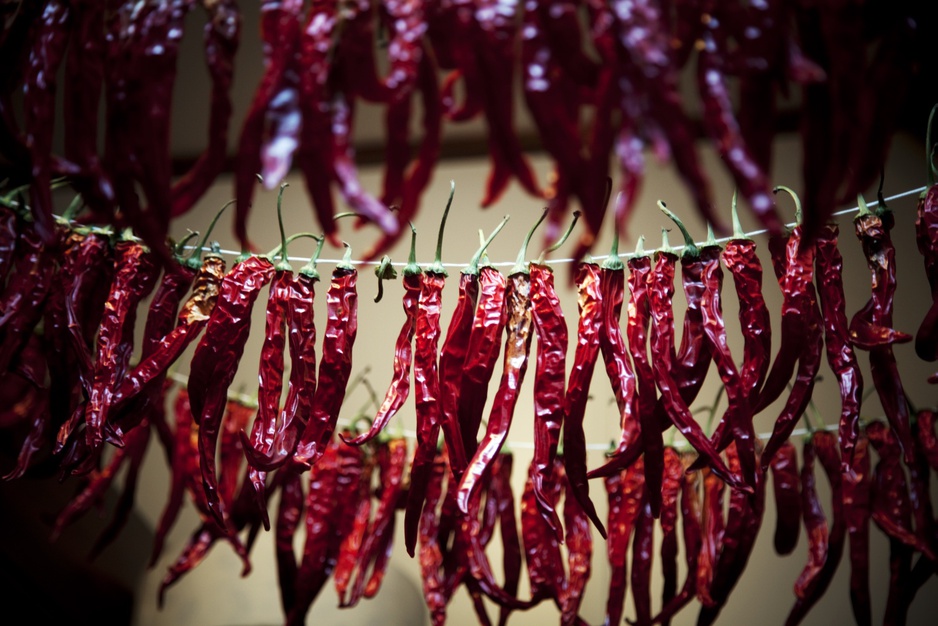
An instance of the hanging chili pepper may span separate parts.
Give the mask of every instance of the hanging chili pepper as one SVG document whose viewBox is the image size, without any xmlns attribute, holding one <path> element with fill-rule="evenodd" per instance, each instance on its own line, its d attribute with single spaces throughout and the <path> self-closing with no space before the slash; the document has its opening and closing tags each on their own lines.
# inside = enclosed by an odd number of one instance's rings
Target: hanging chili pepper
<svg viewBox="0 0 938 626">
<path fill-rule="evenodd" d="M 817 454 L 813 435 L 805 438 L 803 445 L 803 463 L 801 471 L 801 486 L 803 519 L 808 543 L 808 559 L 806 564 L 795 583 L 795 593 L 798 599 L 807 597 L 811 586 L 817 578 L 828 557 L 829 530 L 824 512 L 817 493 L 814 472 L 814 465 Z"/>
<path fill-rule="evenodd" d="M 777 453 L 773 458 L 770 465 L 772 473 L 774 496 L 777 514 L 775 531 L 773 540 L 776 553 L 780 555 L 786 555 L 792 552 L 798 541 L 801 519 L 801 498 L 799 490 L 799 476 L 796 451 L 794 446 L 789 440 L 782 444 Z"/>
<path fill-rule="evenodd" d="M 693 470 L 684 472 L 681 490 L 681 507 L 682 529 L 687 575 L 681 590 L 672 600 L 663 605 L 662 609 L 653 620 L 654 623 L 669 624 L 671 618 L 692 600 L 696 594 L 698 561 L 702 545 L 701 523 L 702 519 L 701 507 L 698 496 L 697 484 L 700 478 L 700 470 Z M 691 466 L 696 457 L 694 453 L 684 452 L 681 459 L 685 470 Z"/>
<path fill-rule="evenodd" d="M 250 314 L 262 288 L 272 279 L 275 269 L 271 261 L 264 257 L 251 256 L 239 261 L 223 279 L 217 302 L 206 325 L 206 329 L 192 357 L 188 388 L 193 417 L 199 425 L 199 449 L 202 478 L 209 509 L 216 523 L 223 529 L 226 525 L 224 507 L 218 495 L 215 461 L 216 445 L 228 387 L 233 379 L 250 331 Z"/>
<path fill-rule="evenodd" d="M 521 498 L 521 518 L 522 540 L 528 574 L 529 585 L 533 600 L 553 599 L 558 606 L 566 577 L 557 538 L 540 512 L 533 488 L 533 473 L 529 470 Z M 559 471 L 554 473 L 552 482 L 544 487 L 552 507 L 559 503 L 562 485 Z"/>
<path fill-rule="evenodd" d="M 442 495 L 442 485 L 445 469 L 445 459 L 441 454 L 434 459 L 425 488 L 425 500 L 419 525 L 419 536 L 420 542 L 419 559 L 424 598 L 430 613 L 432 625 L 442 625 L 445 621 L 448 596 L 445 590 L 446 583 L 442 575 L 443 557 L 438 539 L 438 531 L 440 519 L 437 513 L 437 508 Z"/>
<path fill-rule="evenodd" d="M 380 501 L 358 559 L 358 569 L 350 594 L 346 597 L 340 597 L 340 606 L 354 606 L 362 596 L 369 598 L 374 596 L 379 588 L 385 571 L 381 565 L 381 555 L 390 551 L 395 522 L 395 511 L 402 494 L 402 481 L 407 458 L 407 444 L 405 438 L 392 439 L 380 447 L 377 454 L 380 471 L 381 489 Z M 366 580 L 370 568 L 370 574 Z"/>
<path fill-rule="evenodd" d="M 894 225 L 894 216 L 881 199 L 876 211 L 871 213 L 862 196 L 858 196 L 859 212 L 854 220 L 855 231 L 860 240 L 871 273 L 872 285 L 871 297 L 861 310 L 856 313 L 851 321 L 851 330 L 871 324 L 888 329 L 893 326 L 892 312 L 896 285 L 896 268 L 895 249 L 889 233 Z M 914 443 L 911 435 L 908 403 L 891 345 L 885 345 L 869 349 L 871 374 L 885 414 L 902 450 L 907 465 L 914 463 Z"/>
<path fill-rule="evenodd" d="M 653 373 L 666 407 L 668 416 L 682 434 L 721 479 L 733 486 L 738 486 L 738 480 L 728 469 L 678 393 L 670 370 L 674 352 L 674 329 L 672 304 L 674 267 L 677 259 L 667 241 L 666 231 L 663 231 L 663 247 L 656 254 L 655 268 L 648 279 L 648 296 L 652 318 L 652 350 L 657 360 Z M 720 301 L 722 282 L 722 271 L 718 264 L 707 264 L 704 277 L 705 289 L 700 305 L 706 334 L 730 403 L 728 411 L 734 421 L 730 428 L 738 445 L 744 448 L 741 458 L 743 480 L 750 489 L 756 484 L 752 423 L 740 388 L 741 380 L 727 345 Z M 696 253 L 696 246 L 681 222 L 659 200 L 659 207 L 678 225 L 685 237 L 685 252 L 692 255 Z M 653 513 L 660 512 L 660 473 L 654 485 L 659 488 L 656 500 L 651 500 Z M 655 425 L 649 422 L 649 429 L 655 430 Z"/>
<path fill-rule="evenodd" d="M 456 307 L 451 318 L 439 357 L 440 405 L 442 414 L 440 427 L 442 431 L 451 469 L 456 480 L 460 480 L 468 462 L 462 436 L 458 414 L 460 382 L 468 356 L 468 347 L 475 311 L 477 307 L 479 284 L 479 262 L 486 249 L 507 221 L 507 216 L 471 258 L 469 265 L 461 272 Z"/>
<path fill-rule="evenodd" d="M 363 451 L 358 447 L 345 445 L 332 438 L 327 443 L 319 461 L 312 466 L 306 504 L 306 539 L 296 581 L 296 601 L 286 618 L 286 624 L 304 624 L 309 609 L 335 568 L 341 543 L 352 530 L 363 469 Z"/>
<path fill-rule="evenodd" d="M 839 383 L 842 404 L 839 435 L 842 458 L 845 472 L 852 462 L 853 450 L 859 434 L 859 413 L 863 390 L 863 383 L 857 360 L 849 338 L 845 307 L 845 300 L 842 276 L 842 258 L 837 247 L 838 229 L 837 224 L 827 224 L 820 229 L 816 242 L 816 259 L 818 291 L 824 323 L 828 362 Z"/>
<path fill-rule="evenodd" d="M 618 248 L 618 232 L 614 232 L 611 250 L 601 267 L 602 319 L 600 325 L 600 348 L 609 380 L 615 397 L 620 418 L 621 437 L 618 449 L 642 445 L 639 439 L 641 426 L 638 410 L 637 380 L 620 327 L 621 310 L 624 298 L 624 264 L 619 257 Z"/>
<path fill-rule="evenodd" d="M 783 301 L 782 346 L 769 374 L 757 405 L 764 408 L 773 394 L 765 395 L 767 389 L 772 389 L 774 375 L 793 362 L 784 363 L 791 355 L 784 345 L 787 339 L 801 346 L 795 380 L 788 398 L 773 427 L 773 432 L 762 453 L 761 466 L 765 470 L 782 442 L 788 439 L 795 425 L 810 401 L 820 363 L 823 340 L 820 326 L 821 322 L 816 293 L 813 284 L 813 269 L 814 245 L 802 246 L 797 225 L 787 241 L 786 253 L 788 263 L 782 274 L 778 263 L 772 260 L 785 297 Z M 791 318 L 797 317 L 801 320 L 788 319 L 791 326 L 797 326 L 797 334 L 786 335 L 786 317 Z M 796 195 L 785 187 L 776 187 L 791 194 L 796 201 L 796 222 L 800 210 Z M 790 351 L 797 354 L 797 348 Z M 790 371 L 784 377 L 790 377 Z"/>
<path fill-rule="evenodd" d="M 442 407 L 440 401 L 440 385 L 437 357 L 440 331 L 441 296 L 447 274 L 441 259 L 444 228 L 453 197 L 454 186 L 451 182 L 450 196 L 444 211 L 438 235 L 435 262 L 424 272 L 415 325 L 416 344 L 414 354 L 415 406 L 417 417 L 417 442 L 411 467 L 411 479 L 405 512 L 405 547 L 410 555 L 414 556 L 418 535 L 418 528 L 424 503 L 426 486 L 436 453 L 439 434 L 443 419 Z"/>
<path fill-rule="evenodd" d="M 508 315 L 505 305 L 507 282 L 506 277 L 493 267 L 483 266 L 480 271 L 480 296 L 469 338 L 467 354 L 471 355 L 464 366 L 459 392 L 458 418 L 462 433 L 461 437 L 467 456 L 473 456 L 477 448 L 477 439 L 488 394 L 488 388 L 500 351 L 500 338 L 505 328 Z"/>
<path fill-rule="evenodd" d="M 591 572 L 592 540 L 589 517 L 582 507 L 574 492 L 574 485 L 568 480 L 564 480 L 565 485 L 563 512 L 565 532 L 565 539 L 568 555 L 568 572 L 560 602 L 562 624 L 581 624 L 582 620 L 579 616 L 579 611 L 586 585 Z M 558 458 L 557 471 L 563 476 L 563 463 Z"/>
<path fill-rule="evenodd" d="M 868 626 L 872 623 L 869 572 L 869 524 L 871 513 L 871 469 L 869 453 L 869 439 L 862 433 L 857 439 L 849 472 L 843 473 L 843 511 L 847 534 L 849 538 L 850 574 L 850 597 L 854 616 L 859 626 Z"/>
<path fill-rule="evenodd" d="M 922 552 L 934 561 L 935 553 L 930 544 L 931 538 L 922 537 L 913 526 L 913 505 L 901 460 L 900 450 L 896 434 L 881 421 L 873 421 L 866 426 L 866 434 L 879 456 L 879 460 L 874 470 L 871 494 L 871 518 L 887 536 L 898 541 L 915 550 Z"/>
<path fill-rule="evenodd" d="M 651 570 L 654 557 L 653 545 L 654 541 L 654 524 L 655 518 L 648 497 L 648 492 L 646 488 L 635 527 L 635 532 L 632 547 L 632 570 L 631 574 L 632 592 L 636 615 L 634 622 L 630 620 L 629 623 L 640 624 L 651 624 Z"/>
<path fill-rule="evenodd" d="M 514 504 L 514 497 L 511 486 L 511 474 L 513 463 L 513 455 L 501 453 L 493 468 L 493 482 L 490 488 L 490 494 L 496 501 L 499 529 L 502 540 L 504 590 L 509 596 L 516 597 L 520 581 L 522 560 L 522 547 L 517 525 Z M 504 626 L 511 611 L 510 607 L 500 606 L 498 625 Z"/>
<path fill-rule="evenodd" d="M 474 453 L 460 482 L 457 494 L 457 501 L 460 511 L 467 514 L 469 498 L 479 488 L 481 478 L 504 443 L 507 436 L 515 406 L 527 366 L 532 334 L 532 317 L 530 295 L 530 276 L 524 260 L 528 244 L 535 230 L 546 215 L 546 210 L 527 234 L 521 248 L 516 262 L 508 276 L 510 282 L 506 294 L 508 318 L 503 374 L 493 403 L 484 438 Z"/>
<path fill-rule="evenodd" d="M 354 502 L 355 511 L 351 526 L 340 545 L 333 574 L 336 592 L 340 600 L 340 607 L 352 580 L 352 576 L 361 557 L 363 545 L 370 533 L 370 526 L 372 511 L 371 483 L 375 464 L 373 456 L 367 454 L 364 461 L 364 468 L 359 481 L 357 497 Z"/>
<path fill-rule="evenodd" d="M 935 106 L 929 114 L 926 136 L 926 163 L 928 188 L 920 194 L 917 204 L 915 226 L 917 247 L 923 258 L 926 277 L 932 292 L 932 304 L 922 321 L 916 334 L 915 343 L 916 354 L 925 361 L 938 361 L 938 252 L 938 185 L 935 184 L 936 170 L 933 159 L 932 127 L 935 115 Z"/>
<path fill-rule="evenodd" d="M 725 483 L 709 468 L 702 468 L 701 472 L 703 479 L 703 503 L 701 509 L 701 547 L 698 558 L 696 574 L 697 578 L 696 587 L 697 599 L 705 606 L 714 606 L 716 601 L 712 596 L 711 591 L 718 559 L 725 535 L 725 525 L 723 500 L 725 489 Z"/>
<path fill-rule="evenodd" d="M 678 550 L 677 533 L 678 497 L 681 491 L 684 470 L 680 455 L 674 447 L 668 445 L 664 451 L 664 471 L 662 487 L 662 506 L 660 520 L 662 535 L 660 551 L 663 583 L 662 590 L 662 606 L 666 606 L 677 594 L 677 554 Z"/>
<path fill-rule="evenodd" d="M 203 44 L 205 60 L 211 81 L 211 100 L 208 124 L 208 140 L 205 149 L 187 172 L 174 182 L 171 189 L 172 199 L 172 216 L 176 217 L 187 213 L 204 194 L 224 168 L 228 141 L 229 124 L 233 109 L 231 97 L 231 88 L 234 72 L 234 59 L 240 44 L 241 18 L 236 0 L 224 0 L 210 1 L 202 0 L 200 4 L 207 14 L 207 20 L 203 30 Z"/>
<path fill-rule="evenodd" d="M 103 440 L 104 426 L 108 421 L 114 393 L 125 373 L 133 348 L 134 340 L 133 335 L 138 304 L 148 295 L 155 285 L 159 270 L 153 255 L 139 243 L 127 241 L 116 244 L 116 273 L 105 307 L 105 311 L 98 337 L 97 358 L 94 366 L 93 381 L 84 415 L 86 442 L 93 449 L 97 449 Z"/>
<path fill-rule="evenodd" d="M 607 539 L 607 555 L 611 570 L 604 625 L 621 624 L 625 596 L 628 584 L 626 559 L 629 541 L 642 507 L 645 480 L 643 459 L 639 458 L 635 463 L 628 468 L 604 478 L 604 484 L 608 495 L 609 507 L 609 523 L 610 535 Z"/>
<path fill-rule="evenodd" d="M 297 443 L 293 462 L 305 469 L 313 466 L 325 451 L 333 435 L 341 406 L 344 399 L 352 365 L 352 350 L 358 329 L 357 271 L 350 261 L 351 249 L 347 245 L 345 255 L 333 271 L 331 284 L 327 294 L 327 318 L 319 370 L 319 377 L 308 420 Z"/>
</svg>

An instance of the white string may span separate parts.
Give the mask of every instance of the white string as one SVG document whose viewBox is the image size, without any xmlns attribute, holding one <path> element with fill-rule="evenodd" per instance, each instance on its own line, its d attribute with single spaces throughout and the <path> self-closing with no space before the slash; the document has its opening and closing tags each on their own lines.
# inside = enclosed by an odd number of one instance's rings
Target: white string
<svg viewBox="0 0 938 626">
<path fill-rule="evenodd" d="M 750 238 L 768 233 L 769 229 L 759 229 L 744 234 L 724 237 L 716 239 L 715 243 L 719 244 L 727 242 L 735 238 Z M 885 203 L 919 193 L 927 189 L 926 185 L 884 198 Z M 558 259 L 548 259 L 552 265 L 574 263 L 579 259 L 567 258 Z M 832 217 L 850 214 L 859 211 L 859 206 L 831 213 Z M 351 264 L 360 266 L 379 265 L 380 261 L 351 260 Z M 503 261 L 486 264 L 493 267 L 511 267 L 515 265 L 515 261 Z M 305 263 L 310 261 L 310 257 L 299 257 L 287 256 L 290 262 Z M 317 263 L 326 264 L 339 264 L 342 259 L 318 259 Z M 222 249 L 215 252 L 235 256 L 241 255 L 241 251 Z M 465 267 L 465 263 L 449 263 L 442 263 L 443 267 L 456 268 Z M 594 261 L 601 261 L 607 259 L 611 255 L 591 255 Z M 684 249 L 685 244 L 670 247 L 673 252 L 679 252 Z M 617 257 L 625 259 L 632 257 L 635 253 L 619 253 Z M 867 206 L 871 208 L 880 205 L 879 200 L 867 202 Z M 397 267 L 404 267 L 406 262 L 392 262 L 391 265 Z M 794 227 L 796 223 L 792 222 L 785 225 L 788 229 Z M 183 246 L 187 250 L 194 250 L 196 246 Z M 652 254 L 655 249 L 645 250 L 645 254 Z M 703 246 L 708 242 L 700 242 L 694 245 Z M 203 251 L 209 251 L 209 248 L 202 248 Z"/>
</svg>

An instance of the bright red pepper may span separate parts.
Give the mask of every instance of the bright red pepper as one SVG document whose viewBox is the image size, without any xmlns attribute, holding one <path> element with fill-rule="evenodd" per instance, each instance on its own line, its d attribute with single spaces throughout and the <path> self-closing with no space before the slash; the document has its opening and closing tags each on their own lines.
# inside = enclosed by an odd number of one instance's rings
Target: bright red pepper
<svg viewBox="0 0 938 626">
<path fill-rule="evenodd" d="M 608 626 L 621 623 L 628 581 L 627 576 L 627 553 L 629 541 L 642 507 L 644 484 L 643 458 L 626 469 L 607 477 L 604 481 L 609 501 L 609 527 L 610 535 L 607 539 L 607 556 L 610 564 L 611 572 L 604 624 Z"/>
</svg>

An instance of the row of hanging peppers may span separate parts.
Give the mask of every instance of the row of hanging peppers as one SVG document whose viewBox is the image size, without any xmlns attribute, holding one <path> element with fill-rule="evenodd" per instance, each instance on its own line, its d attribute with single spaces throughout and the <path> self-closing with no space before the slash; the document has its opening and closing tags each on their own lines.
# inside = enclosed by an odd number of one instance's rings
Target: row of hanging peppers
<svg viewBox="0 0 938 626">
<path fill-rule="evenodd" d="M 715 209 L 709 178 L 693 145 L 698 132 L 679 87 L 681 72 L 693 73 L 702 110 L 701 125 L 759 222 L 777 236 L 783 229 L 767 183 L 779 101 L 800 87 L 806 240 L 814 242 L 834 207 L 871 185 L 885 157 L 918 51 L 918 28 L 910 5 L 885 2 L 814 3 L 794 0 L 743 2 L 637 0 L 450 0 L 263 0 L 259 4 L 264 69 L 240 128 L 235 159 L 236 234 L 243 247 L 254 250 L 247 227 L 258 174 L 274 190 L 296 160 L 324 236 L 337 247 L 334 189 L 348 206 L 378 227 L 382 235 L 364 257 L 376 260 L 403 235 L 433 174 L 440 153 L 444 122 L 460 123 L 484 117 L 491 170 L 481 205 L 494 205 L 514 177 L 530 195 L 548 200 L 551 208 L 546 240 L 555 241 L 572 198 L 580 205 L 586 224 L 575 258 L 590 250 L 604 221 L 603 184 L 614 156 L 622 173 L 622 195 L 616 207 L 615 226 L 623 234 L 644 176 L 646 148 L 663 161 L 672 160 L 701 214 L 719 233 L 728 232 Z M 173 258 L 164 243 L 171 219 L 188 212 L 226 167 L 232 106 L 230 95 L 242 19 L 236 0 L 168 0 L 164 2 L 61 0 L 0 2 L 0 80 L 0 166 L 14 184 L 31 183 L 31 206 L 39 235 L 48 246 L 56 239 L 49 182 L 66 175 L 89 207 L 88 222 L 132 227 L 169 268 Z M 205 12 L 204 53 L 211 85 L 205 149 L 183 175 L 174 180 L 171 154 L 172 104 L 180 47 L 189 17 L 198 4 Z M 382 193 L 367 192 L 359 182 L 352 139 L 356 103 L 382 105 L 387 126 Z M 538 182 L 515 129 L 514 83 L 519 72 L 524 102 L 554 167 L 546 187 Z M 64 154 L 53 154 L 58 76 L 64 65 Z M 420 135 L 410 137 L 416 99 L 420 101 Z M 99 149 L 99 113 L 103 109 L 103 149 Z M 739 90 L 738 109 L 730 99 L 735 85 Z"/>
<path fill-rule="evenodd" d="M 667 207 L 686 240 L 680 256 L 665 242 L 653 255 L 639 248 L 622 263 L 616 243 L 604 264 L 577 264 L 578 316 L 573 366 L 566 372 L 567 326 L 544 253 L 536 262 L 525 261 L 532 228 L 507 277 L 485 262 L 485 249 L 502 225 L 484 242 L 459 278 L 457 303 L 444 336 L 440 298 L 448 274 L 441 263 L 442 224 L 434 263 L 421 269 L 413 252 L 402 272 L 404 323 L 396 342 L 391 385 L 364 428 L 335 432 L 349 383 L 357 324 L 357 272 L 349 250 L 333 271 L 326 295 L 327 319 L 317 368 L 313 307 L 321 236 L 280 234 L 282 243 L 268 255 L 244 254 L 230 270 L 207 243 L 175 243 L 177 271 L 162 273 L 155 254 L 130 235 L 70 224 L 71 207 L 56 227 L 56 246 L 41 242 L 21 188 L 3 196 L 0 261 L 5 283 L 0 308 L 5 429 L 19 445 L 5 476 L 79 476 L 81 489 L 54 522 L 54 536 L 99 502 L 123 465 L 128 466 L 122 495 L 111 522 L 92 549 L 95 554 L 115 539 L 132 509 L 137 476 L 152 431 L 157 434 L 172 469 L 171 495 L 157 530 L 152 562 L 156 562 L 188 490 L 203 522 L 167 576 L 163 590 L 200 562 L 217 539 L 229 541 L 244 561 L 261 525 L 269 530 L 268 501 L 280 491 L 275 527 L 283 604 L 289 623 L 300 623 L 331 573 L 348 605 L 377 591 L 390 552 L 396 508 L 404 509 L 404 547 L 420 561 L 430 613 L 438 624 L 455 589 L 465 583 L 485 623 L 483 596 L 498 603 L 506 615 L 546 600 L 556 602 L 565 623 L 574 623 L 589 571 L 592 524 L 606 538 L 613 574 L 607 609 L 613 624 L 622 616 L 628 543 L 633 532 L 632 578 L 637 623 L 653 622 L 648 591 L 654 519 L 662 525 L 666 591 L 659 622 L 698 597 L 702 622 L 713 622 L 742 573 L 760 528 L 768 470 L 772 470 L 779 516 L 775 548 L 790 553 L 796 542 L 801 511 L 810 553 L 788 623 L 797 623 L 826 589 L 843 552 L 845 532 L 851 539 L 851 594 L 858 623 L 869 622 L 867 520 L 871 518 L 891 539 L 890 617 L 902 614 L 935 569 L 936 539 L 928 489 L 929 468 L 938 472 L 933 415 L 910 407 L 891 347 L 913 337 L 891 327 L 896 275 L 892 214 L 881 197 L 874 211 L 862 200 L 854 224 L 872 275 L 871 300 L 847 322 L 836 226 L 827 224 L 813 244 L 805 242 L 801 222 L 783 236 L 769 238 L 769 252 L 783 297 L 780 348 L 772 359 L 769 314 L 762 296 L 762 271 L 754 243 L 739 228 L 723 248 L 711 237 L 699 247 Z M 536 337 L 534 451 L 521 506 L 521 533 L 516 530 L 509 479 L 510 457 L 502 452 Z M 591 381 L 600 354 L 618 406 L 621 440 L 603 465 L 589 471 L 583 427 Z M 839 437 L 820 430 L 806 440 L 800 476 L 789 437 L 810 402 L 825 348 L 842 396 Z M 251 310 L 269 284 L 256 413 L 230 403 L 228 394 L 250 331 Z M 938 188 L 933 183 L 921 197 L 915 227 L 929 279 L 934 285 Z M 709 436 L 690 411 L 712 364 L 728 401 L 722 418 Z M 744 346 L 741 363 L 729 352 L 721 303 L 724 265 L 739 297 Z M 886 421 L 860 427 L 862 384 L 855 349 L 866 350 Z M 174 426 L 164 416 L 168 369 L 201 333 L 190 366 L 188 389 L 177 396 Z M 411 463 L 405 442 L 385 435 L 386 426 L 410 396 L 412 374 L 417 430 Z M 497 517 L 505 545 L 505 583 L 499 584 L 484 553 Z M 286 262 L 288 243 L 303 236 L 318 238 L 317 254 L 298 273 Z M 678 493 L 690 576 L 678 594 L 674 576 Z M 678 262 L 687 304 L 681 346 L 675 346 L 672 298 Z M 813 485 L 816 457 L 832 485 L 834 518 L 828 525 Z M 610 499 L 609 536 L 588 494 L 590 478 L 603 478 Z M 753 417 L 784 396 L 785 400 L 765 445 L 754 436 Z M 930 310 L 916 336 L 919 356 L 934 361 L 935 317 Z M 133 365 L 135 315 L 150 297 L 139 360 Z M 499 355 L 505 364 L 484 426 L 486 398 Z M 527 564 L 532 598 L 516 598 L 521 556 Z M 673 425 L 694 451 L 680 454 L 663 439 Z M 291 548 L 302 518 L 308 531 L 300 560 Z M 375 271 L 381 280 L 395 277 L 385 262 Z M 868 444 L 881 458 L 871 475 Z M 292 364 L 282 405 L 286 354 Z M 730 515 L 722 516 L 725 487 L 729 486 Z M 381 488 L 371 487 L 376 466 Z M 380 504 L 372 516 L 372 491 Z"/>
</svg>

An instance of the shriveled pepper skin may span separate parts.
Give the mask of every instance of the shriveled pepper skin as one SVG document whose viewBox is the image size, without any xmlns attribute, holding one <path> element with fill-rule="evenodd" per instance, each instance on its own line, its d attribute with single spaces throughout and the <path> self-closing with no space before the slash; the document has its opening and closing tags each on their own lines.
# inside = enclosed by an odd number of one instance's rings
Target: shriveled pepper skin
<svg viewBox="0 0 938 626">
<path fill-rule="evenodd" d="M 225 406 L 228 388 L 234 377 L 250 331 L 250 314 L 261 290 L 273 277 L 274 267 L 267 259 L 252 256 L 233 267 L 223 280 L 217 303 L 191 361 L 188 388 L 193 417 L 199 425 L 199 449 L 203 482 L 209 508 L 216 522 L 223 528 L 226 524 L 224 507 L 218 495 L 215 460 L 216 445 Z"/>
<path fill-rule="evenodd" d="M 871 512 L 871 465 L 869 451 L 869 441 L 865 435 L 861 435 L 857 440 L 850 469 L 843 477 L 843 506 L 846 529 L 849 542 L 850 576 L 850 598 L 854 616 L 859 626 L 869 626 L 872 622 L 870 589 L 869 550 L 869 527 Z"/>
<path fill-rule="evenodd" d="M 787 440 L 780 448 L 770 465 L 773 482 L 773 490 L 777 513 L 775 530 L 773 542 L 776 553 L 780 555 L 786 555 L 792 552 L 797 544 L 801 525 L 801 501 L 799 475 L 797 461 L 797 454 L 794 444 Z"/>
<path fill-rule="evenodd" d="M 610 564 L 611 572 L 604 624 L 611 626 L 622 622 L 623 606 L 628 583 L 627 572 L 627 554 L 629 542 L 641 510 L 645 483 L 643 462 L 641 458 L 629 468 L 606 478 L 604 482 L 609 500 L 609 521 L 610 535 L 607 539 L 607 557 Z"/>
</svg>

